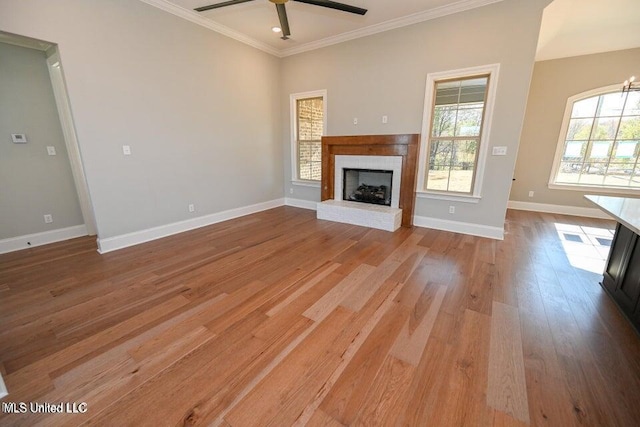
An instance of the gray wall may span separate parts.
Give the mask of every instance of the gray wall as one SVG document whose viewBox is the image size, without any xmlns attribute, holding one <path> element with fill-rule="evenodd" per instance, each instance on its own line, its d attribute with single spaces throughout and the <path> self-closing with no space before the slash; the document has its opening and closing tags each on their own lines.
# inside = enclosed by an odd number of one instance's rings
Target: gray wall
<svg viewBox="0 0 640 427">
<path fill-rule="evenodd" d="M 280 64 L 279 59 L 141 2 L 128 0 L 28 0 L 4 0 L 0 5 L 0 29 L 58 44 L 88 184 L 93 203 L 99 238 L 106 238 L 203 215 L 283 197 L 283 156 L 280 138 Z M 132 156 L 123 157 L 121 145 L 131 145 Z M 188 213 L 189 203 L 196 204 L 196 213 Z"/>
<path fill-rule="evenodd" d="M 83 224 L 82 217 L 50 80 L 44 52 L 26 48 L 0 43 L 0 239 L 19 236 Z M 25 133 L 28 140 L 28 144 L 13 144 L 11 138 L 11 133 Z M 58 155 L 52 157 L 47 154 L 46 146 L 54 146 Z M 53 214 L 54 223 L 44 223 L 43 214 Z"/>
<path fill-rule="evenodd" d="M 534 58 L 542 11 L 548 0 L 507 0 L 495 4 L 285 58 L 283 62 L 281 101 L 285 172 L 285 192 L 289 197 L 317 201 L 321 198 L 319 189 L 294 185 L 291 181 L 289 94 L 327 88 L 328 135 L 421 133 L 426 78 L 428 73 L 496 63 L 501 65 L 493 122 L 489 146 L 508 146 L 508 155 L 504 157 L 488 156 L 481 202 L 473 204 L 418 198 L 415 214 L 422 216 L 499 227 L 503 225 Z M 448 214 L 448 205 L 456 205 L 456 215 Z M 381 124 L 381 115 L 388 115 L 389 124 Z M 358 117 L 359 124 L 355 127 L 351 120 Z"/>
<path fill-rule="evenodd" d="M 549 189 L 548 184 L 567 99 L 572 96 L 593 89 L 618 84 L 622 85 L 623 81 L 640 70 L 640 48 L 619 51 L 537 62 L 535 65 L 515 172 L 516 179 L 511 191 L 510 200 L 517 201 L 583 207 L 594 207 L 582 197 L 586 192 L 567 190 Z M 528 197 L 528 191 L 534 191 L 534 198 Z"/>
</svg>

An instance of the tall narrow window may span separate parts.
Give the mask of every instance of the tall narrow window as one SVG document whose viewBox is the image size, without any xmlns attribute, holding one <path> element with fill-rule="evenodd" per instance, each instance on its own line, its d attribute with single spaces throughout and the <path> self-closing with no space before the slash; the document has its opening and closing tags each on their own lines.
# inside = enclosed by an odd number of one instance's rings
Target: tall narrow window
<svg viewBox="0 0 640 427">
<path fill-rule="evenodd" d="M 325 98 L 323 93 L 313 93 L 309 94 L 292 95 L 292 109 L 295 115 L 292 119 L 294 120 L 294 127 L 293 138 L 295 142 L 295 153 L 294 180 L 305 181 L 320 181 L 321 177 L 321 138 L 325 131 Z"/>
<path fill-rule="evenodd" d="M 599 189 L 631 191 L 640 189 L 640 92 L 621 93 L 618 86 L 613 91 L 609 88 L 604 88 L 577 95 L 568 100 L 565 116 L 559 139 L 554 166 L 551 173 L 550 185 L 564 188 L 589 189 Z"/>
<path fill-rule="evenodd" d="M 425 178 L 425 189 L 429 191 L 469 194 L 473 193 L 479 153 L 489 82 L 489 74 L 455 79 L 439 80 L 434 81 L 434 98 L 431 116 L 431 124 L 428 142 L 428 165 Z"/>
</svg>

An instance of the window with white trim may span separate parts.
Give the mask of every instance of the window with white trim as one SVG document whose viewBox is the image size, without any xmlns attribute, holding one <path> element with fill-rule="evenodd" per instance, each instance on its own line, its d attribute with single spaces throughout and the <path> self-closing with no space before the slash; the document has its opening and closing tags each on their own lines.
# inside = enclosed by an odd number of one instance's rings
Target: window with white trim
<svg viewBox="0 0 640 427">
<path fill-rule="evenodd" d="M 475 167 L 477 160 L 485 103 L 486 93 L 489 81 L 489 76 L 476 76 L 463 79 L 436 81 L 435 86 L 435 99 L 432 116 L 431 132 L 429 137 L 428 172 L 425 185 L 427 190 L 465 193 L 471 194 L 473 185 Z"/>
<path fill-rule="evenodd" d="M 622 93 L 619 87 L 607 87 L 574 96 L 568 100 L 557 148 L 555 160 L 550 179 L 550 186 L 571 187 L 591 189 L 640 190 L 640 165 L 638 161 L 640 156 L 640 91 Z"/>
<path fill-rule="evenodd" d="M 418 191 L 435 197 L 439 194 L 448 197 L 466 197 L 479 198 L 487 148 L 487 141 L 491 119 L 499 65 L 495 64 L 456 71 L 428 74 L 423 121 L 423 137 L 419 167 Z"/>
<path fill-rule="evenodd" d="M 326 132 L 326 91 L 315 91 L 291 95 L 292 131 L 292 161 L 293 167 L 292 176 L 294 181 L 320 182 L 321 176 L 321 138 Z"/>
</svg>

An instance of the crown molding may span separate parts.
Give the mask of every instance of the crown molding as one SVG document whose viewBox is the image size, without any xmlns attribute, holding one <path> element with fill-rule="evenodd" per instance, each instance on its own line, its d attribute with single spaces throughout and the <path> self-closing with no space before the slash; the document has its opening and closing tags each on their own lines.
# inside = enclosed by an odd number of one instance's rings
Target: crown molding
<svg viewBox="0 0 640 427">
<path fill-rule="evenodd" d="M 405 16 L 341 34 L 280 51 L 279 56 L 284 57 L 301 53 L 359 38 L 426 21 L 499 2 L 504 0 L 463 0 L 458 2 Z"/>
<path fill-rule="evenodd" d="M 201 16 L 195 12 L 176 5 L 165 0 L 139 0 L 145 3 L 177 16 L 214 31 L 233 39 L 258 49 L 275 56 L 281 57 L 282 55 L 280 51 L 266 44 L 247 36 L 244 34 L 222 25 Z"/>
<path fill-rule="evenodd" d="M 430 20 L 500 2 L 504 0 L 463 0 L 450 4 L 383 22 L 359 29 L 340 34 L 287 49 L 279 50 L 244 34 L 205 18 L 195 12 L 176 5 L 166 0 L 139 0 L 143 2 L 204 27 L 278 57 L 285 57 L 333 45 L 355 39 Z"/>
</svg>

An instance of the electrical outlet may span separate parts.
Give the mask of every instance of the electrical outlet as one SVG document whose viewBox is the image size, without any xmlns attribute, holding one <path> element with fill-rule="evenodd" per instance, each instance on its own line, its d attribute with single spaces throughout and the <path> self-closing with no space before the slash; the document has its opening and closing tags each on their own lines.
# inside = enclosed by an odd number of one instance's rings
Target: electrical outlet
<svg viewBox="0 0 640 427">
<path fill-rule="evenodd" d="M 54 146 L 47 146 L 46 148 L 49 156 L 55 156 L 56 154 L 56 150 Z"/>
<path fill-rule="evenodd" d="M 25 134 L 11 134 L 13 143 L 18 144 L 25 144 L 27 143 L 27 139 Z"/>
<path fill-rule="evenodd" d="M 354 118 L 353 120 L 353 124 L 356 125 L 358 124 L 358 118 Z"/>
<path fill-rule="evenodd" d="M 449 205 L 449 214 L 454 214 L 455 212 L 455 206 L 451 205 L 450 207 Z"/>
<path fill-rule="evenodd" d="M 188 207 L 188 211 L 191 213 L 195 212 L 195 205 L 193 204 L 189 204 Z"/>
<path fill-rule="evenodd" d="M 126 156 L 131 155 L 131 149 L 129 145 L 124 145 L 122 146 L 123 154 Z"/>
<path fill-rule="evenodd" d="M 44 222 L 47 223 L 52 223 L 53 221 L 52 215 L 50 214 L 45 214 L 44 217 Z"/>
<path fill-rule="evenodd" d="M 383 124 L 387 124 L 388 122 L 388 117 L 387 115 L 383 115 L 382 118 L 382 122 Z"/>
<path fill-rule="evenodd" d="M 534 191 L 529 191 L 528 196 L 529 197 L 534 197 Z"/>
<path fill-rule="evenodd" d="M 290 194 L 294 194 L 294 189 L 292 188 L 290 188 L 289 191 Z"/>
</svg>

